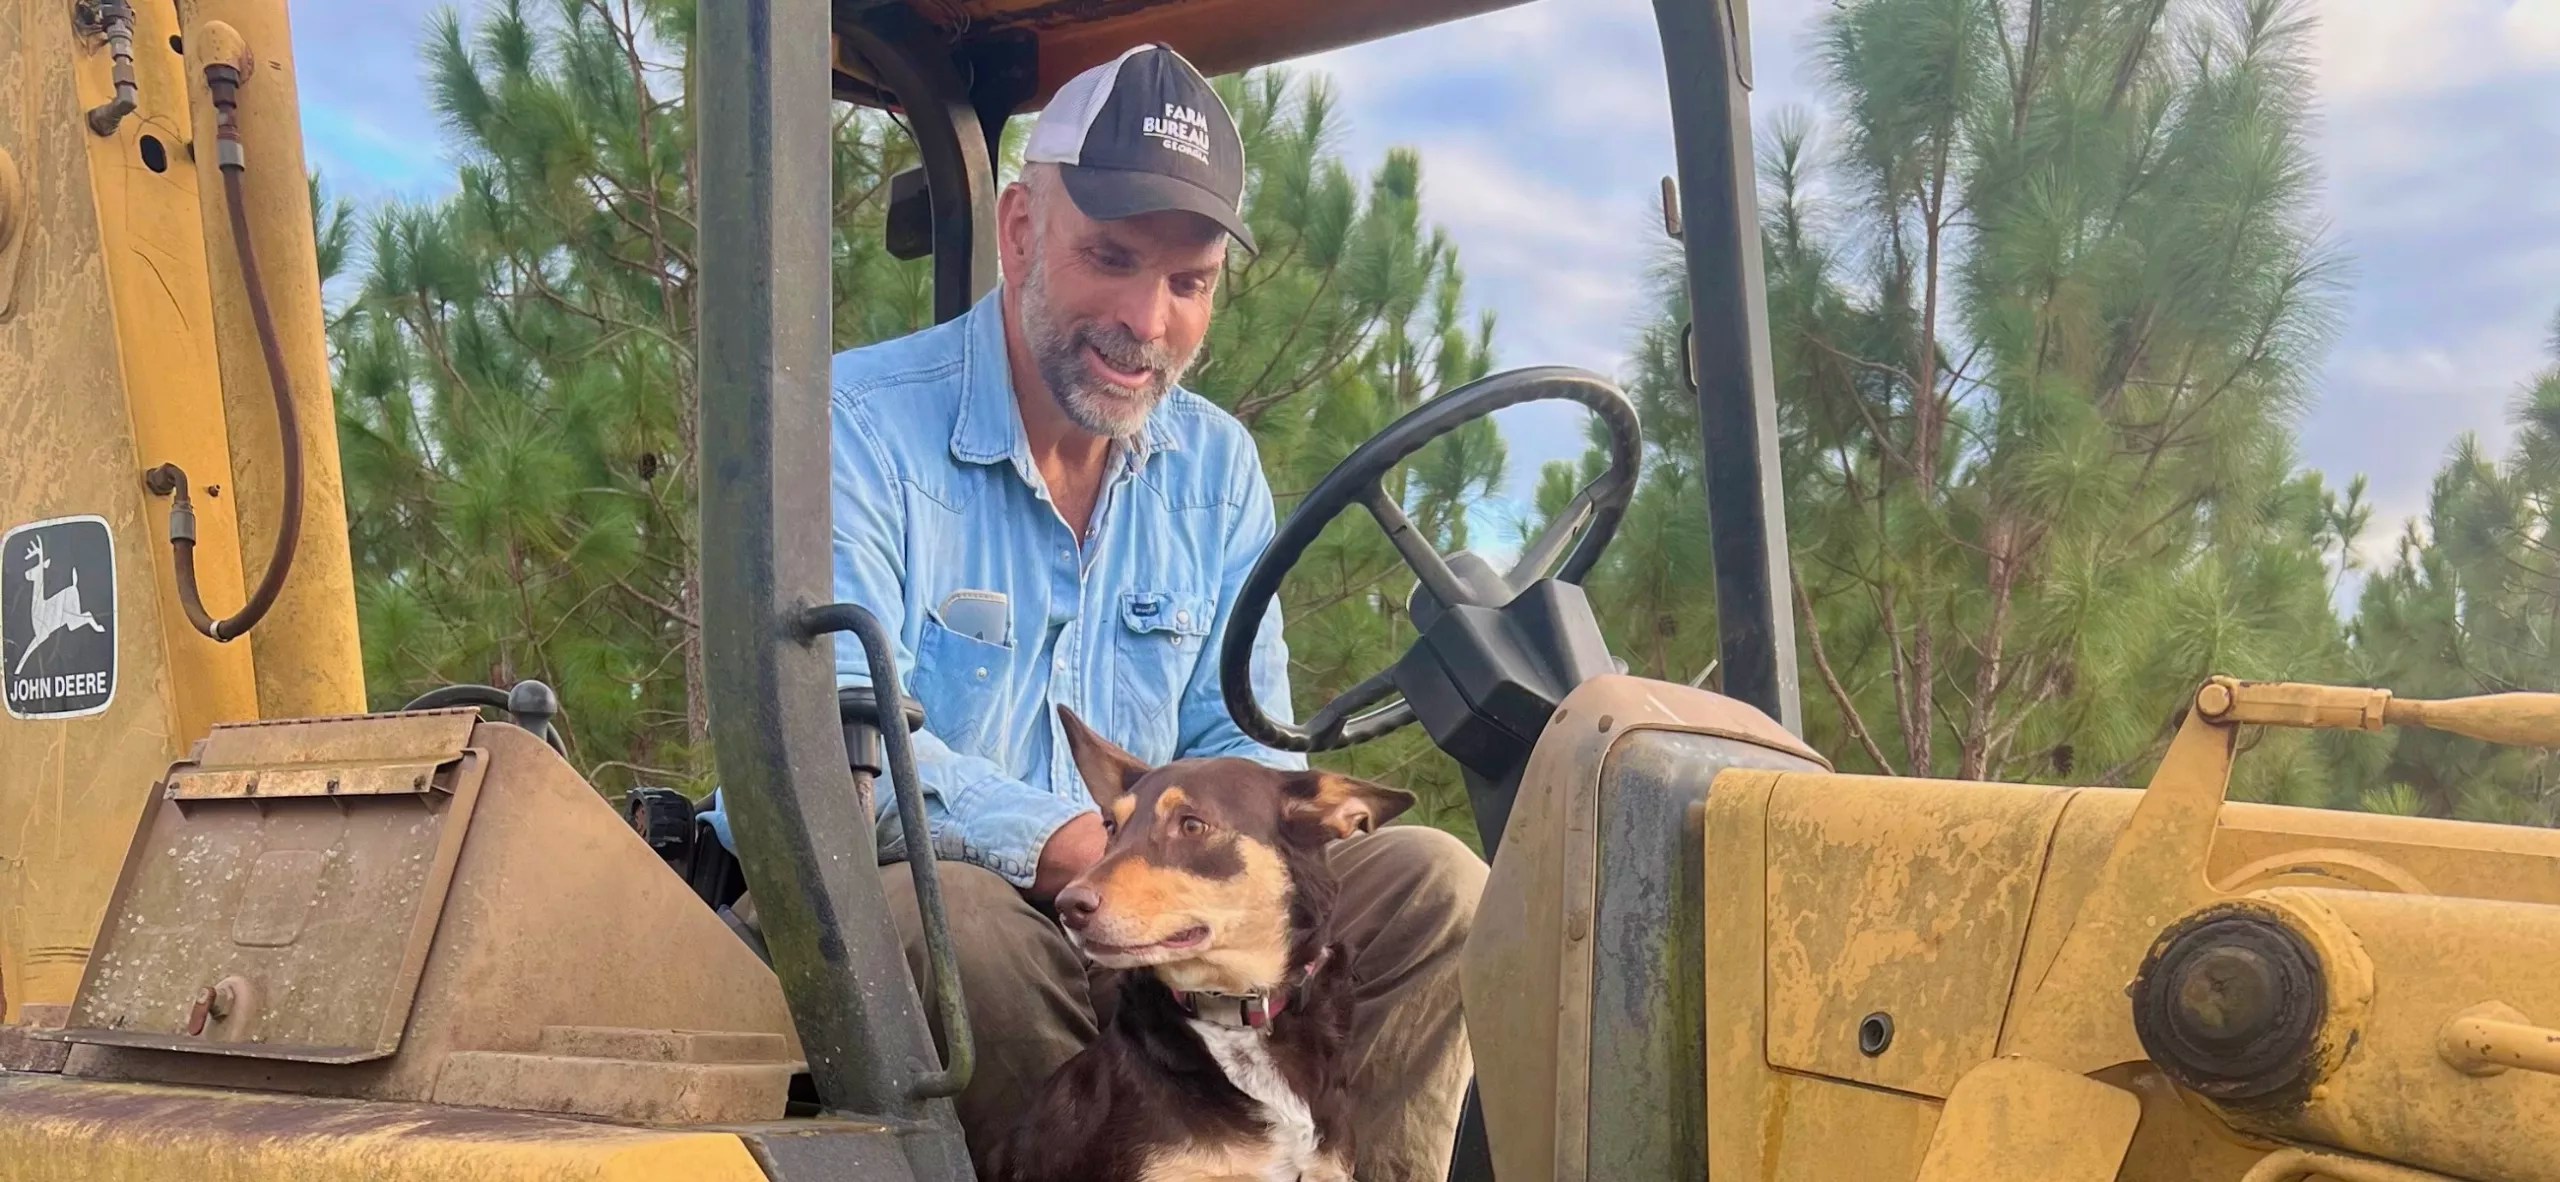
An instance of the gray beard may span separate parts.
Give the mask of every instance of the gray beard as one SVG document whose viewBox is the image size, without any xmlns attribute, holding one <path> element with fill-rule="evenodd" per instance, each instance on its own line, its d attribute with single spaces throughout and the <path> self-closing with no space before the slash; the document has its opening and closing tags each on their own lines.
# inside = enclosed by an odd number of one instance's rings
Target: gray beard
<svg viewBox="0 0 2560 1182">
<path fill-rule="evenodd" d="M 1120 440 L 1136 439 L 1147 419 L 1196 359 L 1197 349 L 1177 358 L 1164 344 L 1142 342 L 1117 323 L 1106 327 L 1087 322 L 1062 323 L 1051 308 L 1046 287 L 1045 265 L 1035 262 L 1025 276 L 1020 297 L 1020 316 L 1038 371 L 1066 418 L 1078 428 L 1099 437 Z M 1146 385 L 1134 391 L 1108 382 L 1093 374 L 1081 355 L 1089 345 L 1114 365 L 1126 369 L 1146 368 L 1152 373 Z"/>
</svg>

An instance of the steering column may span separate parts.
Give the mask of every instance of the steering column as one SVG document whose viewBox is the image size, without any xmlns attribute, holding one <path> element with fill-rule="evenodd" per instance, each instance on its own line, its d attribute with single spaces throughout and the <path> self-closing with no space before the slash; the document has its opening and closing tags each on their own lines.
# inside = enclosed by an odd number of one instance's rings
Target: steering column
<svg viewBox="0 0 2560 1182">
<path fill-rule="evenodd" d="M 1594 373 L 1565 367 L 1541 367 L 1496 374 L 1434 398 L 1350 454 L 1298 504 L 1246 580 L 1220 652 L 1222 685 L 1228 709 L 1244 734 L 1278 749 L 1315 753 L 1375 740 L 1419 719 L 1436 746 L 1460 763 L 1487 858 L 1497 850 L 1529 754 L 1561 699 L 1584 681 L 1614 670 L 1601 631 L 1580 586 L 1614 535 L 1635 488 L 1643 449 L 1634 406 L 1614 384 Z M 1442 436 L 1509 406 L 1546 399 L 1575 402 L 1595 412 L 1606 430 L 1610 464 L 1525 548 L 1507 573 L 1468 551 L 1444 557 L 1410 521 L 1386 481 L 1405 461 Z M 1398 662 L 1341 693 L 1298 727 L 1269 718 L 1251 693 L 1252 643 L 1286 576 L 1331 521 L 1354 503 L 1368 509 L 1418 580 L 1408 607 L 1420 637 Z"/>
</svg>

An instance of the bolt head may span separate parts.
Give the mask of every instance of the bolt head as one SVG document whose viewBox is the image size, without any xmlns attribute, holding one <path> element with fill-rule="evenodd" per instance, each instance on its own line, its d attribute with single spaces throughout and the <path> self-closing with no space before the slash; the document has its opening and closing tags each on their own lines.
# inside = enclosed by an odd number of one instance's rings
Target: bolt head
<svg viewBox="0 0 2560 1182">
<path fill-rule="evenodd" d="M 2250 1040 L 2268 1031 L 2276 1015 L 2280 988 L 2273 966 L 2258 952 L 2247 947 L 2225 946 L 2205 950 L 2179 966 L 2173 985 L 2179 1019 L 2191 1035 L 2202 1041 L 2227 1043 Z"/>
</svg>

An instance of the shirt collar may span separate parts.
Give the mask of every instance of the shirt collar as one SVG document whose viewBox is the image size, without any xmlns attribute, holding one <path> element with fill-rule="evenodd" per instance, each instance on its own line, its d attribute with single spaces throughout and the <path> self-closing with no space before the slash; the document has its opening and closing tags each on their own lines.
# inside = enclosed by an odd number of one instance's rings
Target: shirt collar
<svg viewBox="0 0 2560 1182">
<path fill-rule="evenodd" d="M 951 455 L 964 463 L 991 464 L 1011 461 L 1027 482 L 1035 472 L 1011 377 L 999 285 L 964 314 L 966 344 L 962 369 L 961 400 L 950 440 Z M 1140 471 L 1152 454 L 1178 449 L 1178 442 L 1168 425 L 1165 407 L 1160 405 L 1143 426 L 1134 446 L 1117 449 L 1131 472 Z"/>
</svg>

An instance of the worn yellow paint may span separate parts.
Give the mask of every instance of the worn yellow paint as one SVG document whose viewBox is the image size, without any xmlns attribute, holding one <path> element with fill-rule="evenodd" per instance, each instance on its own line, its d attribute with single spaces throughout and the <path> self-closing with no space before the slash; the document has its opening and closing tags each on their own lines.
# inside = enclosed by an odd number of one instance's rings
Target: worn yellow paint
<svg viewBox="0 0 2560 1182">
<path fill-rule="evenodd" d="M 2277 910 L 2318 948 L 2325 972 L 2361 972 L 2372 982 L 2367 997 L 2349 999 L 2335 988 L 2320 1040 L 2336 1049 L 2306 1104 L 2289 1111 L 2233 1114 L 2235 1120 L 2273 1136 L 2337 1147 L 2463 1177 L 2545 1179 L 2560 1176 L 2560 1077 L 2518 1070 L 2475 1076 L 2442 1059 L 2441 1038 L 2449 1021 L 2490 1003 L 2548 1026 L 2560 1015 L 2560 909 L 2495 900 L 2412 896 L 2363 891 L 2280 888 L 2248 901 Z"/>
<path fill-rule="evenodd" d="M 2100 1073 L 2092 1078 L 2123 1089 L 2137 1098 L 2141 1114 L 2116 1182 L 2227 1182 L 2240 1176 L 2263 1157 L 2272 1143 L 2232 1129 L 2200 1099 L 2181 1091 L 2150 1064 L 2127 1065 Z"/>
<path fill-rule="evenodd" d="M 1744 1176 L 1774 1182 L 1840 1182 L 1850 1179 L 1909 1179 L 1930 1143 L 1941 1108 L 1937 1103 L 1898 1093 L 1788 1073 L 1776 1073 L 1770 1081 L 1770 1106 L 1759 1123 L 1768 1133 L 1765 1172 Z M 2031 1176 L 2014 1169 L 1978 1177 L 2005 1178 Z M 1710 1168 L 1710 1179 L 1727 1178 Z"/>
<path fill-rule="evenodd" d="M 324 1182 L 363 1182 L 391 1178 L 418 1182 L 763 1182 L 764 1174 L 736 1135 L 705 1132 L 660 1131 L 505 1113 L 0 1075 L 0 1182 Z"/>
<path fill-rule="evenodd" d="M 108 137 L 92 135 L 81 112 L 113 95 L 108 55 L 75 39 L 65 6 L 31 0 L 0 2 L 0 148 L 15 161 L 22 205 L 9 308 L 0 327 L 0 527 L 77 514 L 104 517 L 116 542 L 118 686 L 106 712 L 64 721 L 0 722 L 0 915 L 0 986 L 11 1022 L 28 1006 L 69 1003 L 149 784 L 189 740 L 217 720 L 255 716 L 252 650 L 198 639 L 177 614 L 163 507 L 146 499 L 137 476 L 145 466 L 174 459 L 224 494 L 198 496 L 199 575 L 209 595 L 241 594 L 194 174 L 185 163 L 190 138 L 178 57 L 165 48 L 177 25 L 168 5 L 136 5 L 135 69 L 141 105 Z M 166 171 L 152 172 L 143 155 L 145 137 L 156 143 Z"/>
<path fill-rule="evenodd" d="M 2239 1182 L 2457 1182 L 2431 1171 L 2414 1169 L 2366 1158 L 2294 1148 L 2288 1148 L 2269 1154 L 2242 1176 Z"/>
<path fill-rule="evenodd" d="M 2135 1182 L 2231 1182 L 2282 1166 L 2286 1144 L 2333 1146 L 2404 1176 L 2560 1179 L 2560 1076 L 2513 1068 L 2481 1074 L 2477 1056 L 2444 1055 L 2458 1018 L 2492 1014 L 2513 1039 L 2560 1026 L 2560 832 L 2226 802 L 2238 723 L 2368 729 L 2405 720 L 2384 692 L 2215 681 L 2207 686 L 2151 785 L 2142 791 L 1913 782 L 1817 773 L 1726 772 L 1704 805 L 1705 1005 L 1710 1176 L 1754 1179 L 2027 1177 Z M 2311 944 L 2328 985 L 2309 1092 L 2280 1107 L 2226 1107 L 2178 1091 L 2149 1063 L 2133 1030 L 2126 992 L 2163 929 L 2204 907 L 2245 909 L 2286 924 Z M 2540 700 L 2475 703 L 2426 720 L 2511 739 L 2538 740 Z M 1876 1057 L 1855 1052 L 1856 1016 L 1876 1010 L 1896 1015 L 1895 1044 Z"/>
<path fill-rule="evenodd" d="M 1780 775 L 1772 772 L 1735 770 L 1718 776 L 1706 801 L 1703 897 L 1705 906 L 1705 1015 L 1708 1173 L 1711 1178 L 1763 1179 L 1771 1177 L 1779 1147 L 1772 1143 L 1785 1114 L 1779 1107 L 1779 1079 L 1766 1062 L 1767 1017 L 1765 990 L 1767 879 L 1766 810 Z"/>
<path fill-rule="evenodd" d="M 216 324 L 211 311 L 197 175 L 186 163 L 194 141 L 188 106 L 185 61 L 166 46 L 180 30 L 172 7 L 136 4 L 135 65 L 142 104 L 113 137 L 89 140 L 101 233 L 115 289 L 115 329 L 133 435 L 132 466 L 113 477 L 130 482 L 145 468 L 174 461 L 191 474 L 197 520 L 197 579 L 201 593 L 224 605 L 240 602 L 247 580 L 238 558 L 238 505 L 219 383 Z M 173 749 L 180 749 L 217 722 L 255 719 L 254 640 L 216 643 L 192 631 L 179 606 L 172 558 L 165 542 L 167 501 L 146 498 L 140 525 L 165 620 Z M 81 73 L 83 102 L 103 101 L 113 93 L 108 59 L 102 53 L 85 62 Z M 138 141 L 146 135 L 163 140 L 168 168 L 156 174 L 143 164 Z"/>
<path fill-rule="evenodd" d="M 2191 712 L 2113 845 L 2042 981 L 2014 1015 L 1999 1051 L 2030 1056 L 2084 1073 L 2145 1058 L 2121 993 L 2159 933 L 2183 914 L 2213 897 L 2205 872 L 2231 769 L 2235 728 L 2209 719 L 2201 709 Z"/>
<path fill-rule="evenodd" d="M 2217 721 L 2303 728 L 2377 731 L 2386 725 L 2424 727 L 2492 743 L 2523 746 L 2560 747 L 2560 693 L 2513 692 L 2444 700 L 2398 699 L 2389 690 L 2290 683 L 2251 683 L 2218 676 L 2199 692 L 2198 710 Z"/>
<path fill-rule="evenodd" d="M 1789 782 L 1778 788 L 1768 808 L 1768 1044 L 1771 1064 L 1940 1098 L 1994 1050 L 2008 984 L 2015 969 L 2049 838 L 2068 794 L 2066 789 L 1916 780 L 1886 780 L 1845 799 L 1818 782 Z M 1890 1013 L 1898 1034 L 1884 1054 L 1862 1055 L 1856 1035 L 1864 1015 Z"/>
<path fill-rule="evenodd" d="M 2560 1030 L 2533 1025 L 2521 1012 L 2504 1003 L 2492 1002 L 2466 1010 L 2449 1019 L 2438 1038 L 2439 1053 L 2448 1065 L 2469 1075 L 2486 1076 L 2517 1068 L 2560 1076 Z"/>
<path fill-rule="evenodd" d="M 1956 1084 L 1939 1119 L 1916 1182 L 1965 1182 L 2009 1176 L 2019 1163 L 2034 1162 L 2039 1182 L 2114 1182 L 2141 1115 L 2141 1103 L 2133 1093 L 2031 1060 L 1997 1057 L 1978 1064 Z"/>
<path fill-rule="evenodd" d="M 242 519 L 235 562 L 262 576 L 274 541 L 282 488 L 272 387 L 240 278 L 213 140 L 213 106 L 201 74 L 204 54 L 216 39 L 199 34 L 205 22 L 222 21 L 246 40 L 255 64 L 238 91 L 238 121 L 247 164 L 243 179 L 250 228 L 302 429 L 304 513 L 291 576 L 272 609 L 252 634 L 260 644 L 255 686 L 260 714 L 270 719 L 356 713 L 366 706 L 349 547 L 298 105 L 297 76 L 285 0 L 184 0 L 189 91 L 196 104 L 193 132 L 208 149 L 197 154 L 202 225 L 211 280 L 211 316 L 221 341 L 220 378 Z M 237 609 L 239 599 L 226 598 L 207 606 L 217 616 Z"/>
</svg>

